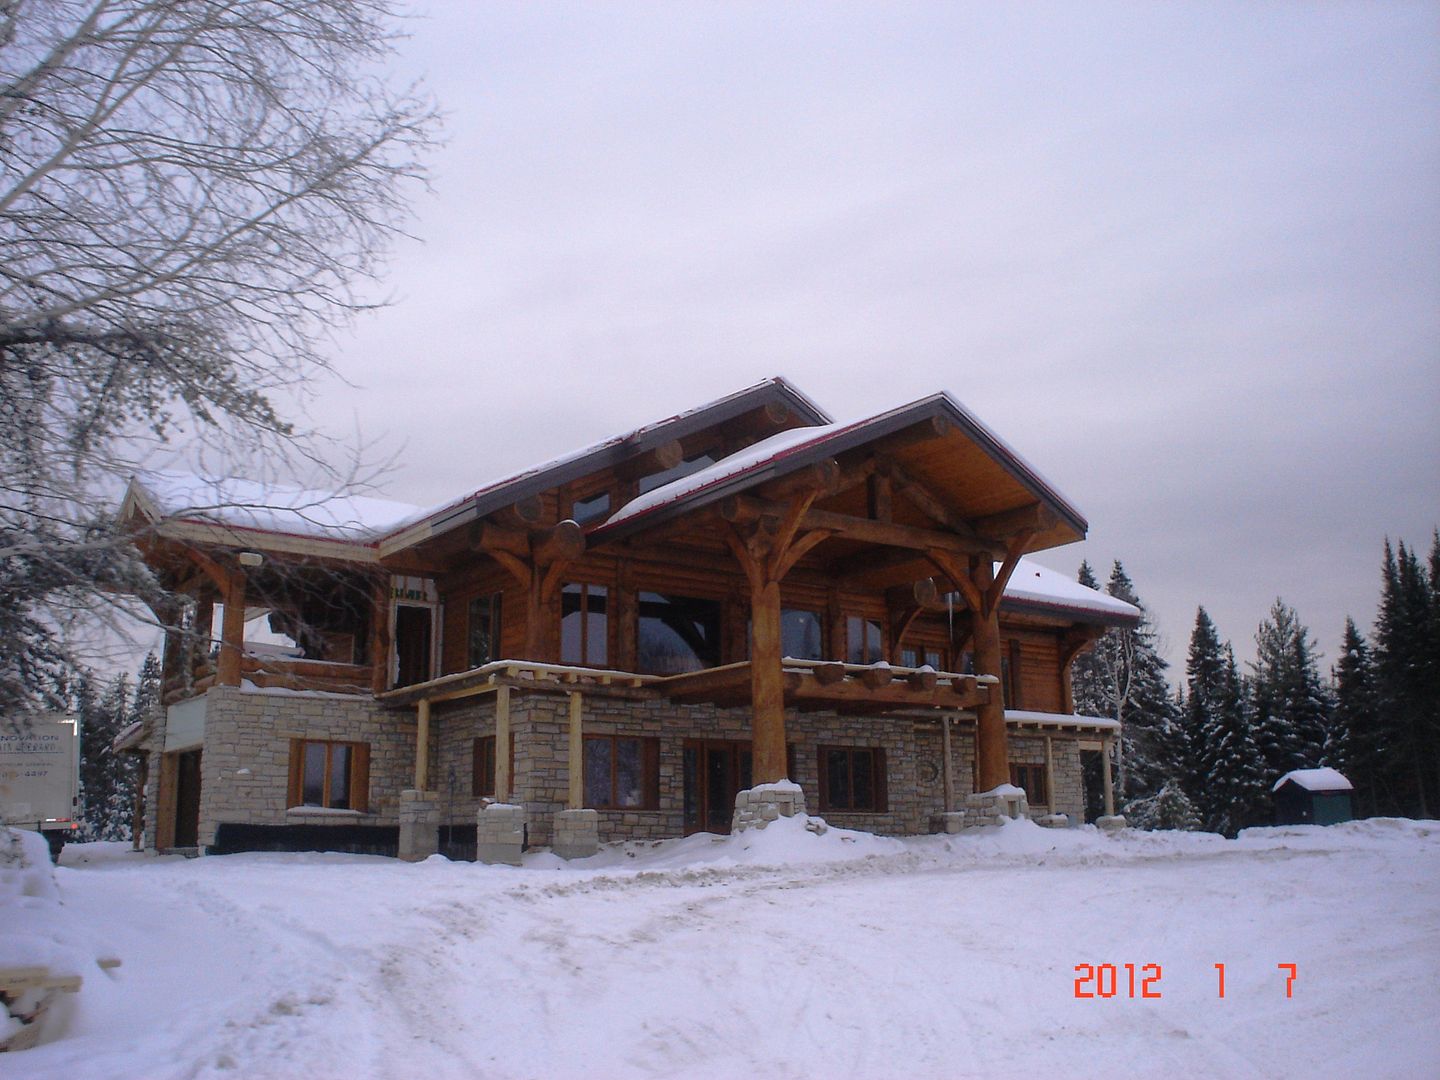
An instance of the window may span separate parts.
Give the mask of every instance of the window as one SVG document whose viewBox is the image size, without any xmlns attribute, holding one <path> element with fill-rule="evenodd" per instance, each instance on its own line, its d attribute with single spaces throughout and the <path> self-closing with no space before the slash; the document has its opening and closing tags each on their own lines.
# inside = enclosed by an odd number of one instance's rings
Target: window
<svg viewBox="0 0 1440 1080">
<path fill-rule="evenodd" d="M 1033 805 L 1049 806 L 1048 794 L 1045 781 L 1045 770 L 1042 764 L 1019 764 L 1011 763 L 1010 768 L 1010 781 L 1012 785 L 1022 788 L 1026 794 L 1027 802 Z"/>
<path fill-rule="evenodd" d="M 673 481 L 698 471 L 714 463 L 716 458 L 707 453 L 687 459 L 668 469 L 640 478 L 638 485 L 638 493 L 644 494 Z"/>
<path fill-rule="evenodd" d="M 1022 709 L 1020 689 L 1021 649 L 1019 641 L 1011 641 L 1006 649 L 1002 652 L 1000 677 L 1005 708 Z"/>
<path fill-rule="evenodd" d="M 582 526 L 594 521 L 602 520 L 608 517 L 610 513 L 611 503 L 610 493 L 606 490 L 583 499 L 575 499 L 572 504 L 570 518 Z"/>
<path fill-rule="evenodd" d="M 585 807 L 595 809 L 658 809 L 659 740 L 654 738 L 637 738 L 597 735 L 584 737 L 584 771 Z"/>
<path fill-rule="evenodd" d="M 888 808 L 888 797 L 884 749 L 878 748 L 820 746 L 818 751 L 820 802 L 822 811 L 858 811 L 881 812 Z"/>
<path fill-rule="evenodd" d="M 855 664 L 871 664 L 886 658 L 884 652 L 883 630 L 879 621 L 849 615 L 847 619 L 848 662 Z"/>
<path fill-rule="evenodd" d="M 468 606 L 467 667 L 474 668 L 499 659 L 501 593 L 496 593 L 471 599 Z"/>
<path fill-rule="evenodd" d="M 293 739 L 291 747 L 289 791 L 289 807 L 307 806 L 346 810 L 366 811 L 368 804 L 369 766 L 369 743 Z"/>
<path fill-rule="evenodd" d="M 608 661 L 608 625 L 607 610 L 608 592 L 605 586 L 589 584 L 567 584 L 562 589 L 561 657 L 562 663 L 604 667 Z"/>
<path fill-rule="evenodd" d="M 781 616 L 782 656 L 796 659 L 819 660 L 823 658 L 822 618 L 819 613 L 807 610 L 783 609 Z"/>
<path fill-rule="evenodd" d="M 719 601 L 641 591 L 639 595 L 639 613 L 637 637 L 637 666 L 641 672 L 655 674 L 676 674 L 716 666 L 720 658 L 721 609 Z"/>
<path fill-rule="evenodd" d="M 927 646 L 905 647 L 901 652 L 901 666 L 917 668 L 927 665 L 938 671 L 944 670 L 942 662 L 942 652 L 937 648 Z"/>
<path fill-rule="evenodd" d="M 472 796 L 478 798 L 496 796 L 496 754 L 497 738 L 492 736 L 474 738 L 472 746 Z M 514 740 L 512 735 L 510 747 L 510 774 L 514 777 Z"/>
</svg>

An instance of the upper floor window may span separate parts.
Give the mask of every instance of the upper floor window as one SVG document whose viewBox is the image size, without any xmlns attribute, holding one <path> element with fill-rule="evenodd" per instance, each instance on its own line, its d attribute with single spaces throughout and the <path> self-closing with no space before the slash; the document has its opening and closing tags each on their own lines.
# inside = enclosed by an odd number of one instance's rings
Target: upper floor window
<svg viewBox="0 0 1440 1080">
<path fill-rule="evenodd" d="M 570 517 L 578 524 L 583 525 L 602 520 L 608 517 L 611 511 L 611 497 L 609 491 L 603 491 L 582 499 L 573 500 Z"/>
<path fill-rule="evenodd" d="M 637 634 L 637 665 L 641 672 L 656 674 L 676 674 L 716 666 L 720 659 L 721 606 L 717 600 L 644 592 L 639 593 L 639 614 Z"/>
<path fill-rule="evenodd" d="M 641 478 L 638 483 L 638 493 L 643 494 L 683 477 L 691 474 L 714 463 L 716 459 L 708 453 L 684 460 L 670 468 Z"/>
<path fill-rule="evenodd" d="M 591 666 L 605 666 L 608 661 L 608 591 L 605 586 L 583 583 L 565 584 L 562 591 L 561 663 Z"/>
<path fill-rule="evenodd" d="M 783 609 L 781 616 L 782 656 L 796 659 L 819 660 L 823 658 L 823 622 L 819 612 L 796 609 Z"/>
<path fill-rule="evenodd" d="M 854 664 L 872 664 L 885 658 L 883 629 L 879 621 L 849 615 L 847 622 L 847 661 Z"/>
<path fill-rule="evenodd" d="M 938 671 L 943 669 L 943 660 L 942 651 L 936 647 L 921 645 L 901 649 L 901 665 L 905 667 L 918 668 L 927 665 Z"/>
<path fill-rule="evenodd" d="M 501 593 L 494 593 L 470 599 L 468 607 L 467 650 L 467 666 L 472 669 L 499 659 Z"/>
</svg>

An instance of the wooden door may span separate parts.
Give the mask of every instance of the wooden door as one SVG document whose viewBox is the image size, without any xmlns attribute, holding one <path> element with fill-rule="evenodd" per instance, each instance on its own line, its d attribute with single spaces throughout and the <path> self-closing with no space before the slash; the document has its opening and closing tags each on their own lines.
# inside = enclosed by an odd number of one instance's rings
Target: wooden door
<svg viewBox="0 0 1440 1080">
<path fill-rule="evenodd" d="M 180 752 L 176 758 L 176 799 L 175 803 L 174 846 L 182 848 L 198 846 L 198 830 L 200 810 L 201 768 L 201 750 Z"/>
<path fill-rule="evenodd" d="M 410 605 L 397 605 L 395 612 L 395 636 L 394 643 L 397 659 L 397 673 L 396 686 L 405 686 L 430 680 L 432 668 L 432 613 L 430 608 Z"/>
<path fill-rule="evenodd" d="M 752 750 L 750 742 L 715 740 L 686 740 L 684 748 L 684 830 L 687 835 L 701 831 L 722 834 L 730 833 L 736 792 L 752 785 Z"/>
</svg>

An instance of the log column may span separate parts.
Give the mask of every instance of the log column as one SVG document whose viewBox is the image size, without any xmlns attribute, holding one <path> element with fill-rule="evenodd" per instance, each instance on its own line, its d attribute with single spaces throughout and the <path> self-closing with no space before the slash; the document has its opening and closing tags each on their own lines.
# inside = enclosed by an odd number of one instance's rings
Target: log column
<svg viewBox="0 0 1440 1080">
<path fill-rule="evenodd" d="M 241 663 L 245 618 L 246 579 L 243 571 L 237 569 L 230 572 L 226 588 L 223 594 L 223 609 L 221 640 L 216 675 L 216 685 L 238 687 L 241 682 Z"/>
<path fill-rule="evenodd" d="M 977 673 L 994 676 L 997 681 L 989 686 L 985 701 L 977 706 L 976 763 L 978 791 L 986 792 L 1009 782 L 1008 749 L 1001 678 L 1002 664 L 998 611 L 1005 586 L 1033 534 L 1022 531 L 1006 547 L 1006 555 L 998 574 L 989 555 L 970 556 L 967 564 L 948 551 L 931 549 L 925 552 L 930 561 L 946 574 L 971 611 L 970 631 Z"/>
<path fill-rule="evenodd" d="M 834 533 L 820 528 L 800 535 L 801 522 L 818 493 L 818 489 L 794 495 L 780 518 L 764 515 L 752 519 L 738 503 L 722 504 L 721 515 L 732 526 L 725 536 L 746 576 L 749 585 L 751 616 L 751 666 L 753 782 L 756 786 L 787 780 L 787 767 L 782 650 L 780 582 L 799 559 Z"/>
<path fill-rule="evenodd" d="M 489 522 L 477 523 L 472 529 L 472 546 L 493 558 L 508 570 L 525 591 L 526 609 L 524 659 L 539 662 L 558 662 L 559 623 L 551 617 L 564 574 L 585 549 L 584 531 L 574 521 L 566 520 L 550 528 L 525 531 Z"/>
</svg>

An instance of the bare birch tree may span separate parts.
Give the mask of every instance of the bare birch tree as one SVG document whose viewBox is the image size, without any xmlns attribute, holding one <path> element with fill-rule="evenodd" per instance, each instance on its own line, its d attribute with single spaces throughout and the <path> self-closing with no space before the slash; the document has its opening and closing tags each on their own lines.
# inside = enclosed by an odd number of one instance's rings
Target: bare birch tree
<svg viewBox="0 0 1440 1080">
<path fill-rule="evenodd" d="M 406 222 L 408 181 L 424 181 L 420 157 L 436 131 L 436 110 L 416 88 L 389 88 L 380 73 L 397 41 L 391 0 L 0 0 L 0 708 L 37 704 L 66 665 L 65 611 L 92 610 L 112 589 L 141 590 L 150 584 L 143 567 L 111 531 L 107 517 L 127 473 L 159 453 L 244 449 L 246 455 L 297 455 L 314 463 L 327 457 L 277 409 L 276 398 L 329 369 L 321 337 L 362 309 L 389 243 Z"/>
</svg>

